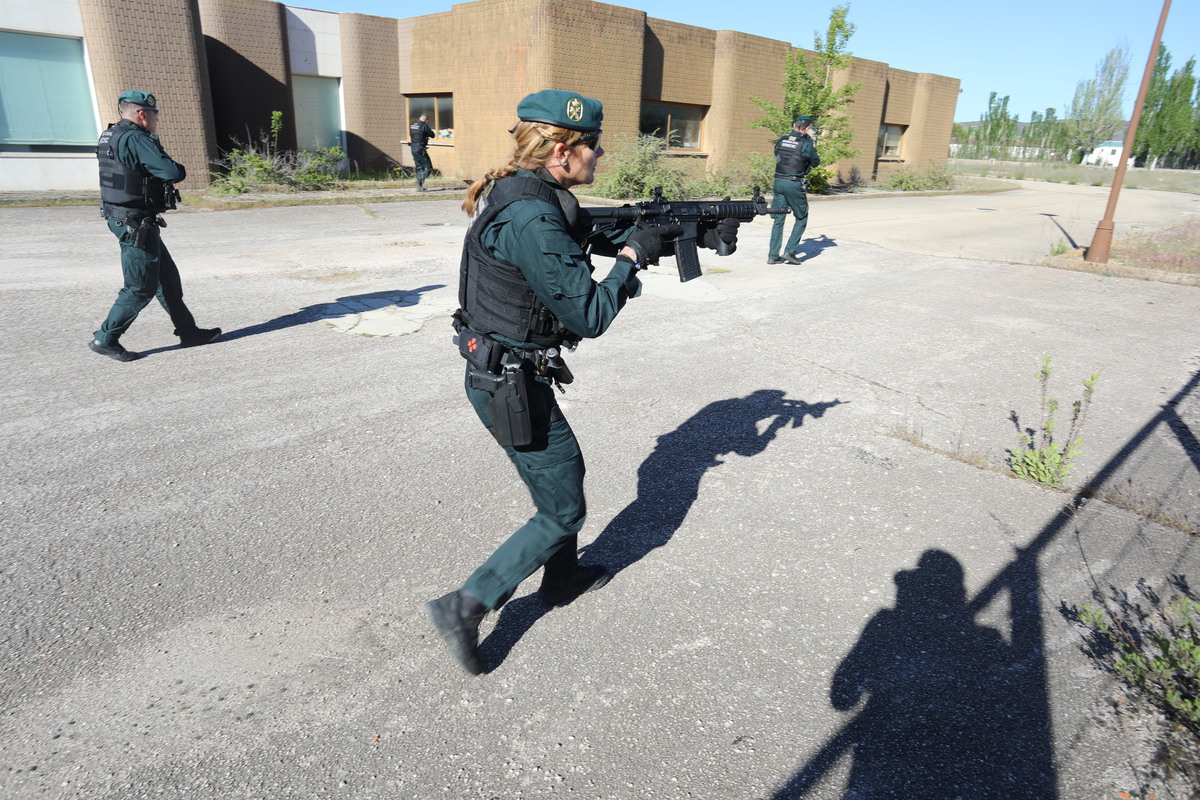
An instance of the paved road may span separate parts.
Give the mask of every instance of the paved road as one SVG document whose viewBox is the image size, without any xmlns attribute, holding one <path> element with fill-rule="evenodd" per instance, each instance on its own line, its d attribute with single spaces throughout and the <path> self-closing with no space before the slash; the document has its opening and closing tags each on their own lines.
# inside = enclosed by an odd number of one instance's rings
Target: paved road
<svg viewBox="0 0 1200 800">
<path fill-rule="evenodd" d="M 658 269 L 606 337 L 585 344 L 570 360 L 578 380 L 562 400 L 589 458 L 588 556 L 621 570 L 607 589 L 550 614 L 524 591 L 486 624 L 489 675 L 473 680 L 452 666 L 419 605 L 451 588 L 531 511 L 522 487 L 461 398 L 461 364 L 448 342 L 463 218 L 453 201 L 172 214 L 166 234 L 200 323 L 226 328 L 218 344 L 180 351 L 159 308 L 147 309 L 124 342 L 148 357 L 122 366 L 84 348 L 116 290 L 116 246 L 91 209 L 0 209 L 0 287 L 4 301 L 0 588 L 6 623 L 0 630 L 0 796 L 83 798 L 656 798 L 1037 797 L 1179 796 L 1149 768 L 1160 729 L 1081 653 L 1081 632 L 1062 611 L 1110 588 L 1137 593 L 1140 580 L 1169 595 L 1168 576 L 1197 576 L 1196 538 L 1100 501 L 1063 514 L 1072 498 L 914 446 L 896 433 L 996 463 L 1038 412 L 1034 373 L 1043 354 L 1053 355 L 1052 394 L 1069 403 L 1084 375 L 1101 373 L 1073 483 L 1101 483 L 1196 523 L 1200 506 L 1198 290 L 1017 264 L 1056 220 L 1078 237 L 1103 189 L 1031 187 L 1010 195 L 813 203 L 813 257 L 801 267 L 765 266 L 767 221 L 745 226 L 740 250 L 685 286 Z M 1118 228 L 1197 213 L 1195 197 L 1142 192 Z M 1001 220 L 1009 225 L 991 255 L 961 249 Z"/>
</svg>

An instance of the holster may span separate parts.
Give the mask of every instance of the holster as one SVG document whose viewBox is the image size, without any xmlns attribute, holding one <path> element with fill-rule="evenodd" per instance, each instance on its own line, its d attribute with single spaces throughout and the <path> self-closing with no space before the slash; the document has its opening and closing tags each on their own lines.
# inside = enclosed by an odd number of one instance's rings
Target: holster
<svg viewBox="0 0 1200 800">
<path fill-rule="evenodd" d="M 156 215 L 147 215 L 139 217 L 131 215 L 126 218 L 126 224 L 130 231 L 130 244 L 139 249 L 146 250 L 153 229 L 160 226 L 165 227 L 165 222 Z"/>
<path fill-rule="evenodd" d="M 525 372 L 519 367 L 506 368 L 500 376 L 499 386 L 487 403 L 493 424 L 491 432 L 501 446 L 519 447 L 526 446 L 533 442 L 533 433 L 532 415 L 528 395 Z"/>
<path fill-rule="evenodd" d="M 524 368 L 525 359 L 489 337 L 463 328 L 455 338 L 462 355 L 471 365 L 468 374 L 468 387 L 489 393 L 488 409 L 492 420 L 491 432 L 501 446 L 522 447 L 533 442 L 533 423 Z"/>
</svg>

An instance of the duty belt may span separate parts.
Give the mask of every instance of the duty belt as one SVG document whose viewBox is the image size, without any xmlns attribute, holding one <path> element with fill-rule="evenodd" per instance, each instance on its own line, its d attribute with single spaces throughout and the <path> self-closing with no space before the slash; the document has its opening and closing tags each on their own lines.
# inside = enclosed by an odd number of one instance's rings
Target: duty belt
<svg viewBox="0 0 1200 800">
<path fill-rule="evenodd" d="M 127 222 L 132 218 L 135 222 L 141 218 L 146 217 L 156 217 L 158 212 L 145 209 L 138 209 L 105 204 L 101 208 L 101 216 L 107 219 L 113 219 L 118 221 Z"/>
<path fill-rule="evenodd" d="M 796 182 L 801 182 L 806 180 L 806 176 L 802 175 L 786 175 L 775 173 L 774 177 L 778 179 L 782 179 L 791 181 Z"/>
</svg>

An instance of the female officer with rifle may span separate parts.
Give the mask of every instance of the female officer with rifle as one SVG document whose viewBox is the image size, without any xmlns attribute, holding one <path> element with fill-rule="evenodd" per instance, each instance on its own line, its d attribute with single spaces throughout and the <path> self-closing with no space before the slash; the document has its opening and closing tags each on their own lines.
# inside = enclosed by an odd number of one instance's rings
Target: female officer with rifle
<svg viewBox="0 0 1200 800">
<path fill-rule="evenodd" d="M 501 608 L 525 578 L 542 568 L 539 596 L 550 607 L 567 604 L 581 594 L 602 587 L 612 575 L 604 566 L 578 564 L 577 535 L 585 520 L 584 461 L 576 438 L 555 400 L 553 384 L 570 383 L 571 376 L 560 356 L 561 349 L 603 334 L 629 299 L 641 291 L 637 273 L 663 255 L 664 243 L 680 233 L 679 225 L 635 230 L 626 237 L 607 276 L 597 282 L 580 243 L 588 232 L 579 223 L 579 206 L 569 189 L 592 183 L 601 148 L 602 102 L 569 91 L 545 90 L 526 96 L 518 106 L 514 153 L 508 166 L 493 170 L 470 187 L 462 209 L 473 218 L 464 243 L 456 321 L 460 351 L 467 360 L 466 394 L 482 423 L 504 449 L 531 494 L 537 512 L 471 574 L 461 588 L 425 605 L 428 615 L 460 665 L 475 676 L 487 670 L 478 652 L 478 628 L 486 612 Z"/>
</svg>

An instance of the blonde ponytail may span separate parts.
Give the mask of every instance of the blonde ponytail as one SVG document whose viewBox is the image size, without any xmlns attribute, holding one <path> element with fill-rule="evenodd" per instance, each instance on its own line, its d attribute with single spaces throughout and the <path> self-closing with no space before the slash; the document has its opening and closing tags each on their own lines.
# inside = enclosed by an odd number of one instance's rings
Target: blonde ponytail
<svg viewBox="0 0 1200 800">
<path fill-rule="evenodd" d="M 570 147 L 574 147 L 582 136 L 580 132 L 544 124 L 521 121 L 512 131 L 515 141 L 514 153 L 507 166 L 489 171 L 483 178 L 475 181 L 469 188 L 461 209 L 469 216 L 474 216 L 481 196 L 485 194 L 491 183 L 498 179 L 512 175 L 518 168 L 530 171 L 535 171 L 545 166 L 549 159 L 555 143 L 560 142 Z"/>
</svg>

